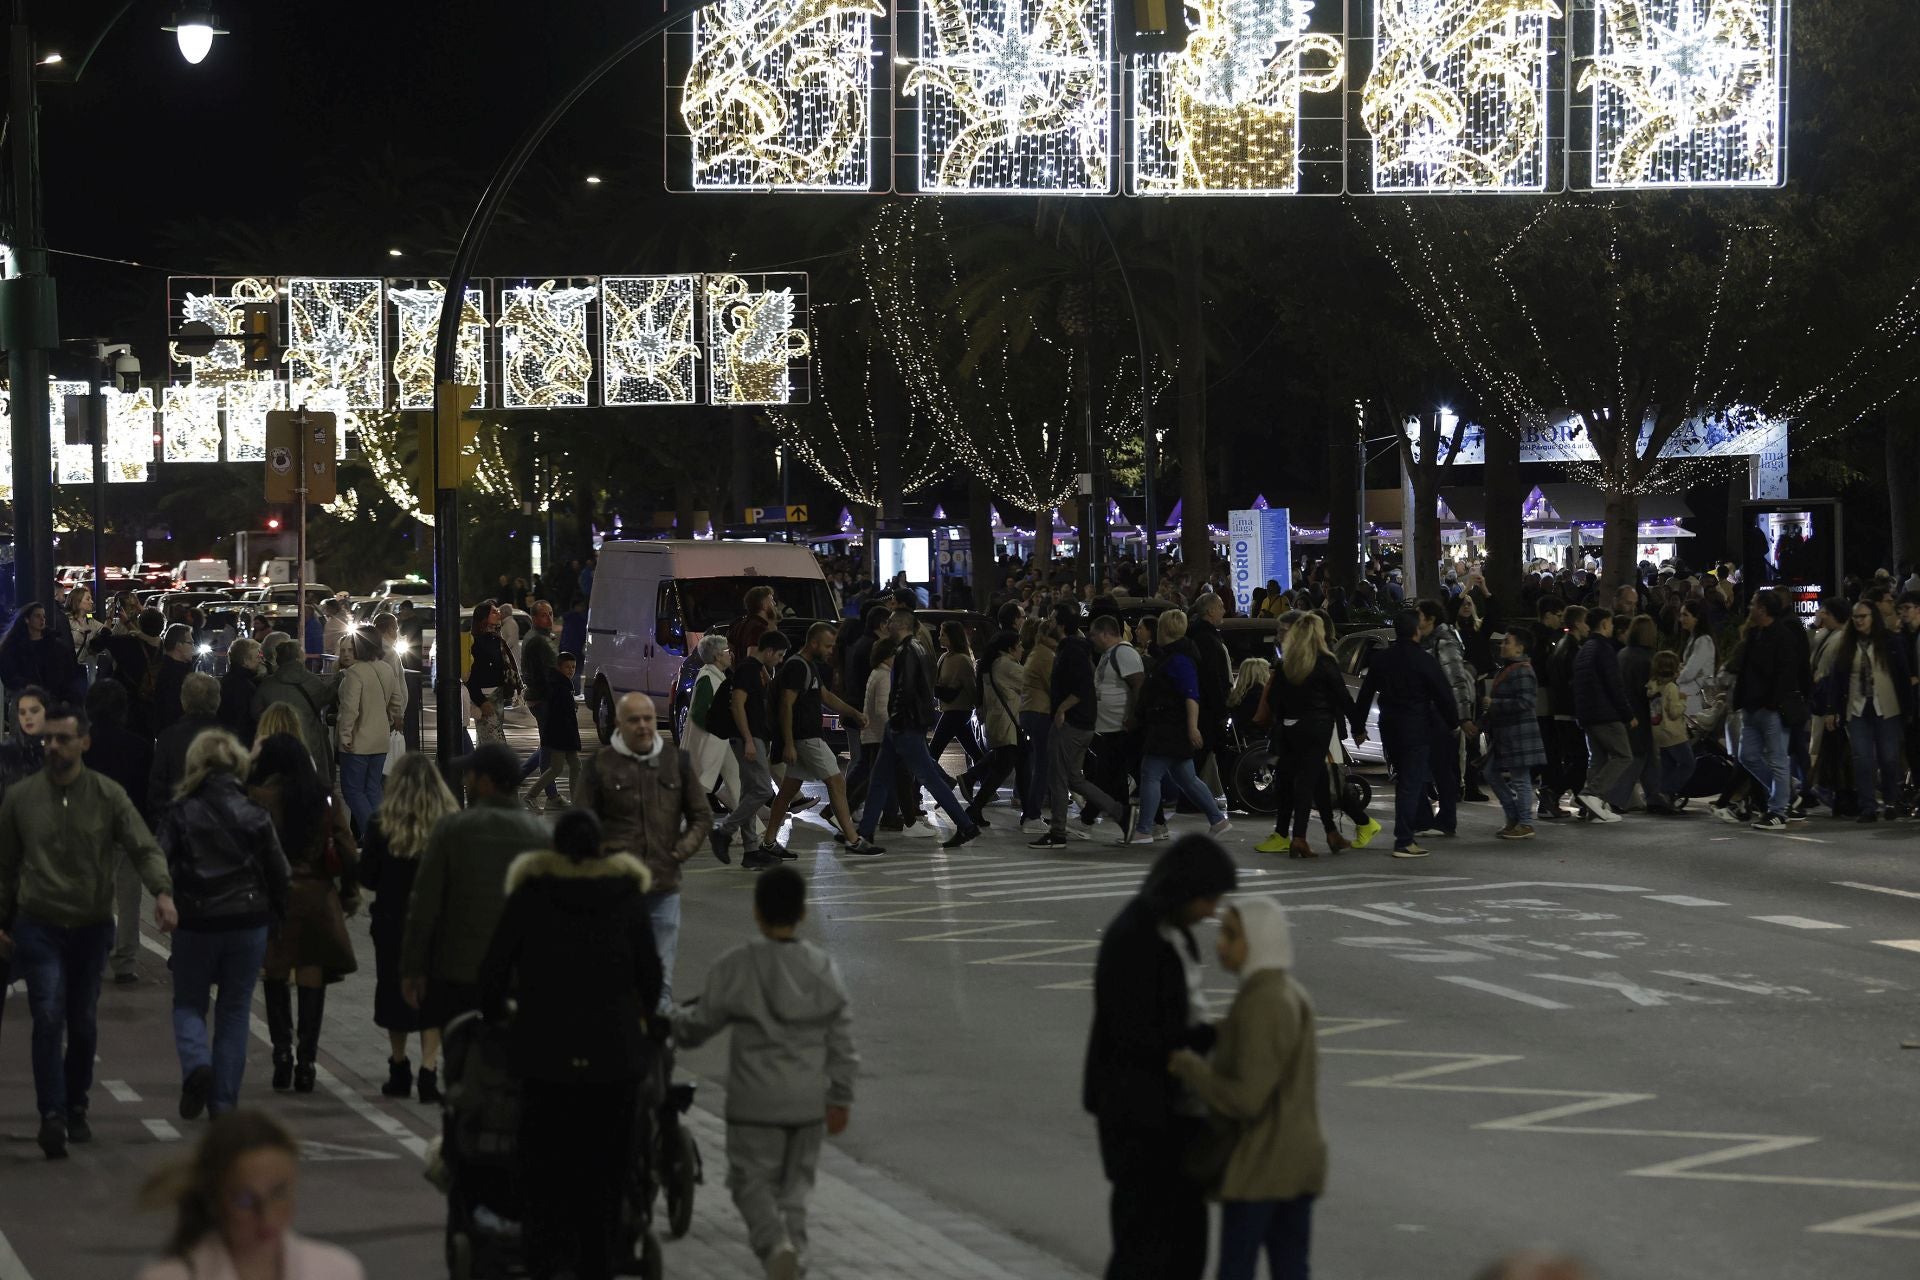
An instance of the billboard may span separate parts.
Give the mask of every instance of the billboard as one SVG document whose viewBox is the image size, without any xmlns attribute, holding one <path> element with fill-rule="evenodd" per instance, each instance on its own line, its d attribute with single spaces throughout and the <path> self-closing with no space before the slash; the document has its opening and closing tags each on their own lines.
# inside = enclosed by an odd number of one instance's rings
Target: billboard
<svg viewBox="0 0 1920 1280">
<path fill-rule="evenodd" d="M 1291 589 L 1291 529 L 1289 508 L 1266 508 L 1230 511 L 1228 549 L 1231 581 L 1237 613 L 1244 615 L 1251 613 L 1253 590 L 1267 586 L 1268 581 L 1277 581 L 1282 591 Z"/>
</svg>

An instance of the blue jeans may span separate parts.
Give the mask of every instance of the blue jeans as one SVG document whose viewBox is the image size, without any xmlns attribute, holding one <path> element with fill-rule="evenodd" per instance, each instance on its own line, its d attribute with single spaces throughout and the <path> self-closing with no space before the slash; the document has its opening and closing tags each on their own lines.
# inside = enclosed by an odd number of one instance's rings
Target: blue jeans
<svg viewBox="0 0 1920 1280">
<path fill-rule="evenodd" d="M 374 754 L 355 754 L 342 751 L 338 756 L 341 791 L 353 820 L 355 833 L 363 834 L 380 804 L 384 789 L 384 767 L 387 757 L 385 752 Z"/>
<path fill-rule="evenodd" d="M 1489 760 L 1485 772 L 1486 780 L 1498 798 L 1509 826 L 1529 825 L 1534 815 L 1535 794 L 1530 767 L 1503 769 L 1497 760 Z"/>
<path fill-rule="evenodd" d="M 173 1032 L 183 1078 L 199 1067 L 212 1067 L 213 1083 L 208 1109 L 216 1115 L 235 1109 L 246 1064 L 251 999 L 267 946 L 267 926 L 249 929 L 218 931 L 183 929 L 174 932 L 169 967 L 173 975 Z M 218 988 L 211 1042 L 208 1035 L 207 1014 L 212 987 Z"/>
<path fill-rule="evenodd" d="M 1395 770 L 1395 805 L 1394 848 L 1404 849 L 1416 843 L 1416 837 L 1430 812 L 1426 798 L 1426 789 L 1431 778 L 1432 758 L 1432 742 L 1428 737 L 1416 735 L 1403 740 L 1396 738 L 1386 743 L 1386 753 Z"/>
<path fill-rule="evenodd" d="M 1679 801 L 1694 772 L 1696 765 L 1695 753 L 1690 744 L 1684 742 L 1659 749 L 1660 788 L 1670 803 Z"/>
<path fill-rule="evenodd" d="M 652 932 L 662 971 L 662 988 L 657 1008 L 663 1015 L 672 1009 L 672 983 L 677 953 L 677 943 L 681 920 L 681 893 L 677 890 L 647 894 L 644 900 L 648 910 Z"/>
<path fill-rule="evenodd" d="M 1874 814 L 1874 778 L 1876 762 L 1879 770 L 1881 803 L 1885 807 L 1893 807 L 1899 804 L 1903 723 L 1901 718 L 1862 714 L 1846 720 L 1846 731 L 1852 753 L 1859 810 L 1862 815 Z"/>
<path fill-rule="evenodd" d="M 98 1038 L 96 1014 L 102 975 L 115 932 L 112 920 L 72 928 L 43 924 L 22 915 L 15 921 L 13 972 L 26 982 L 32 1025 L 32 1061 L 37 1109 L 42 1117 L 87 1110 Z"/>
<path fill-rule="evenodd" d="M 961 831 L 973 829 L 975 825 L 967 816 L 964 808 L 941 770 L 928 753 L 925 736 L 918 730 L 897 731 L 889 727 L 879 745 L 868 794 L 859 825 L 859 833 L 864 840 L 873 838 L 880 818 L 895 789 L 896 766 L 901 766 L 923 786 Z"/>
<path fill-rule="evenodd" d="M 1140 775 L 1140 796 L 1135 823 L 1137 835 L 1149 836 L 1160 806 L 1164 782 L 1169 781 L 1187 800 L 1206 814 L 1210 824 L 1217 824 L 1224 820 L 1224 815 L 1206 786 L 1200 782 L 1191 757 L 1169 757 L 1148 755 L 1142 759 Z"/>
<path fill-rule="evenodd" d="M 1273 1280 L 1308 1280 L 1313 1195 L 1308 1194 L 1284 1201 L 1223 1201 L 1217 1280 L 1256 1280 L 1259 1255 L 1264 1246 Z"/>
<path fill-rule="evenodd" d="M 1778 710 L 1757 709 L 1744 713 L 1738 760 L 1768 793 L 1767 810 L 1769 814 L 1784 816 L 1790 804 L 1792 791 L 1789 735 Z"/>
</svg>

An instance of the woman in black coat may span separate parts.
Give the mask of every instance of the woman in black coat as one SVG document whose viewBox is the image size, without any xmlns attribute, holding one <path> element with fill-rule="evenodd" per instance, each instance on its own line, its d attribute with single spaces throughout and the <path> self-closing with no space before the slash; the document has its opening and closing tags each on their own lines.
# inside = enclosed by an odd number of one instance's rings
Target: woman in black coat
<svg viewBox="0 0 1920 1280">
<path fill-rule="evenodd" d="M 233 733 L 244 742 L 251 743 L 255 737 L 257 718 L 253 712 L 254 699 L 259 686 L 264 655 L 260 643 L 250 639 L 239 639 L 231 645 L 228 652 L 228 669 L 221 681 L 221 700 L 217 717 L 222 727 Z"/>
<path fill-rule="evenodd" d="M 1345 724 L 1357 740 L 1365 739 L 1365 722 L 1356 720 L 1354 703 L 1327 643 L 1325 623 L 1317 612 L 1282 616 L 1283 656 L 1270 681 L 1267 697 L 1271 749 L 1275 752 L 1275 775 L 1278 798 L 1274 833 L 1255 847 L 1261 852 L 1287 852 L 1291 858 L 1316 858 L 1307 838 L 1308 822 L 1318 801 L 1330 852 L 1338 853 L 1349 844 L 1334 825 L 1328 758 L 1336 732 Z M 1363 843 L 1372 837 L 1364 810 L 1353 818 Z"/>
<path fill-rule="evenodd" d="M 610 1280 L 624 1260 L 620 1227 L 640 1080 L 649 1060 L 642 1019 L 657 1006 L 663 979 L 644 898 L 652 879 L 642 863 L 628 854 L 601 856 L 599 820 L 588 810 L 573 809 L 562 816 L 554 831 L 554 850 L 530 852 L 515 860 L 507 876 L 508 901 L 480 974 L 483 1007 L 490 1021 L 506 1017 L 509 993 L 515 995 L 510 1060 L 523 1085 L 518 1170 L 528 1191 L 524 1222 L 527 1263 L 533 1276 L 572 1274 L 583 1280 Z"/>
</svg>

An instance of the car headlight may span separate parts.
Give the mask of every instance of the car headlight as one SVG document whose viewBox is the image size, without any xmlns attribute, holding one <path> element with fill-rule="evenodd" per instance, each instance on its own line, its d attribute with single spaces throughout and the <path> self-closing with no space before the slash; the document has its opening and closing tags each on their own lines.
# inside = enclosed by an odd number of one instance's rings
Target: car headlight
<svg viewBox="0 0 1920 1280">
<path fill-rule="evenodd" d="M 213 651 L 213 646 L 210 644 L 202 644 L 197 647 L 197 652 L 201 655 L 210 655 Z"/>
<path fill-rule="evenodd" d="M 395 651 L 402 654 L 409 652 L 411 647 L 410 643 L 405 637 L 395 639 L 394 644 Z"/>
</svg>

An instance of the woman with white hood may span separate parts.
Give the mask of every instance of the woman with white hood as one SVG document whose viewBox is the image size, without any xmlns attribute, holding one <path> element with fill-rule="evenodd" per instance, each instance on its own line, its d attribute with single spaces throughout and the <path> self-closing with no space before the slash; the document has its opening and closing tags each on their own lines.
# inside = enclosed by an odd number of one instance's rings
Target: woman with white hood
<svg viewBox="0 0 1920 1280">
<path fill-rule="evenodd" d="M 1230 897 L 1222 909 L 1217 951 L 1223 967 L 1239 976 L 1239 991 L 1223 1023 L 1210 1060 L 1184 1049 L 1173 1054 L 1168 1067 L 1207 1107 L 1215 1123 L 1214 1168 L 1207 1170 L 1223 1209 L 1217 1280 L 1254 1280 L 1263 1246 L 1274 1280 L 1308 1280 L 1311 1206 L 1326 1184 L 1327 1152 L 1317 1114 L 1317 1053 L 1312 1002 L 1290 975 L 1293 957 L 1289 927 L 1279 903 L 1266 896 Z"/>
<path fill-rule="evenodd" d="M 703 636 L 696 651 L 703 665 L 695 681 L 685 725 L 685 747 L 694 765 L 699 784 L 708 794 L 717 791 L 728 805 L 736 804 L 739 791 L 738 766 L 727 740 L 711 733 L 705 728 L 708 710 L 726 682 L 733 659 L 726 633 L 716 631 Z"/>
</svg>

